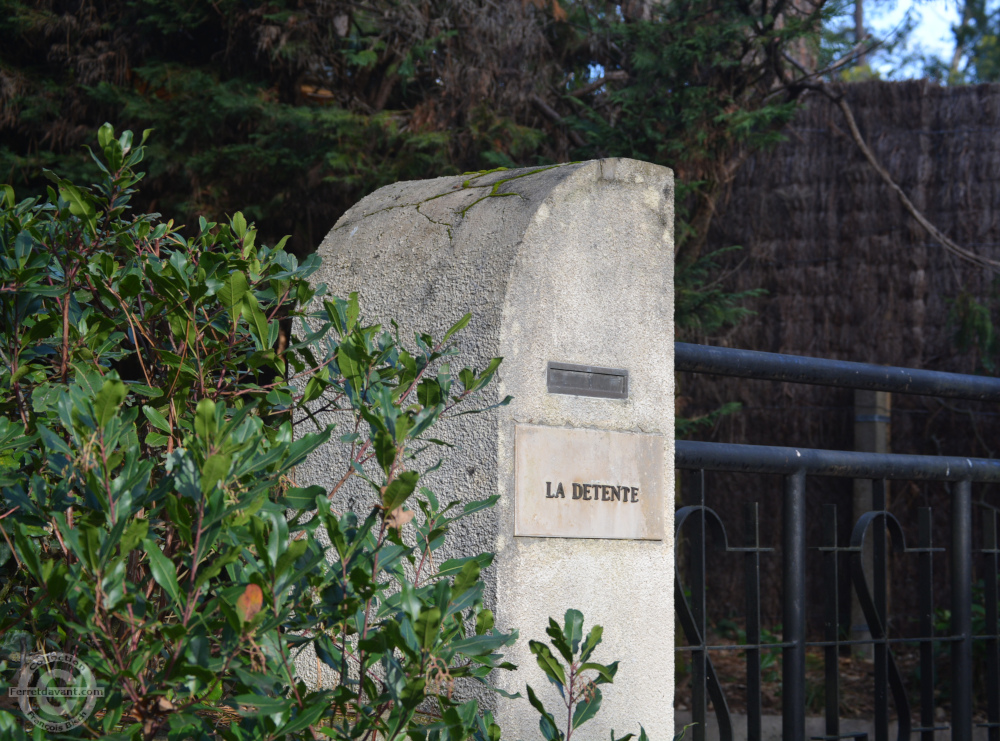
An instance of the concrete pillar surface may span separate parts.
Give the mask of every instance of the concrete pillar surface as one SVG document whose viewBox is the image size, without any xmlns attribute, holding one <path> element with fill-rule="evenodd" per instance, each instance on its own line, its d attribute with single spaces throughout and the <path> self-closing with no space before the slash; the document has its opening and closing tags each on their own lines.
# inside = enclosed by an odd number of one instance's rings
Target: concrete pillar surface
<svg viewBox="0 0 1000 741">
<path fill-rule="evenodd" d="M 493 403 L 511 394 L 512 404 L 481 415 L 467 415 L 444 422 L 437 434 L 456 444 L 442 468 L 426 479 L 442 501 L 479 499 L 499 493 L 499 505 L 470 519 L 451 536 L 448 557 L 493 551 L 497 559 L 487 574 L 487 600 L 501 629 L 519 628 L 521 639 L 506 655 L 521 668 L 495 677 L 499 687 L 523 695 L 528 682 L 559 719 L 560 698 L 529 654 L 527 639 L 547 640 L 544 632 L 550 615 L 560 622 L 567 608 L 582 610 L 586 627 L 604 625 L 604 640 L 592 660 L 621 662 L 617 680 L 604 690 L 604 704 L 596 719 L 573 734 L 583 741 L 638 731 L 641 722 L 654 740 L 672 738 L 674 677 L 673 534 L 673 177 L 669 169 L 632 160 L 610 159 L 562 165 L 466 175 L 392 184 L 366 197 L 340 219 L 319 248 L 324 263 L 317 276 L 337 296 L 358 290 L 365 320 L 399 322 L 404 340 L 420 330 L 439 336 L 466 312 L 472 312 L 471 324 L 456 337 L 461 354 L 452 366 L 453 376 L 464 365 L 483 368 L 492 356 L 505 358 L 484 402 Z M 514 536 L 516 424 L 653 434 L 663 449 L 662 540 Z M 628 370 L 628 399 L 597 398 L 547 392 L 547 365 L 551 361 Z M 498 699 L 494 707 L 506 739 L 539 739 L 538 717 L 525 700 Z M 334 447 L 316 452 L 297 472 L 300 484 L 331 485 L 344 470 Z M 370 494 L 356 486 L 338 497 L 337 508 L 370 507 Z"/>
</svg>

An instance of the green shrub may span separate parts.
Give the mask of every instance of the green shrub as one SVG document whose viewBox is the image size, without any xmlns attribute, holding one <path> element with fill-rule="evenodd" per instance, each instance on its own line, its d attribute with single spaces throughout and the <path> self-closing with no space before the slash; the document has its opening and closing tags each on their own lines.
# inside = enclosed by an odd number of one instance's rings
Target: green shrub
<svg viewBox="0 0 1000 741">
<path fill-rule="evenodd" d="M 104 696 L 74 702 L 88 711 L 77 728 L 31 732 L 37 737 L 288 739 L 327 736 L 343 739 L 493 739 L 499 732 L 473 701 L 454 700 L 451 686 L 459 677 L 484 683 L 494 668 L 513 668 L 496 652 L 516 638 L 493 630 L 493 615 L 483 607 L 481 573 L 493 556 L 482 554 L 430 564 L 454 522 L 496 501 L 444 505 L 420 481 L 437 441 L 428 436 L 434 425 L 490 382 L 499 364 L 452 373 L 450 339 L 469 319 L 461 319 L 440 341 L 421 334 L 407 350 L 396 333 L 359 323 L 358 297 L 333 298 L 307 280 L 320 264 L 316 255 L 300 262 L 281 248 L 255 245 L 255 231 L 238 212 L 226 225 L 201 221 L 198 236 L 185 240 L 171 222 L 128 212 L 144 149 L 106 125 L 99 131 L 101 183 L 87 189 L 53 176 L 47 199 L 16 202 L 11 188 L 0 190 L 0 576 L 0 639 L 8 651 L 0 669 L 2 693 L 25 676 L 17 665 L 37 653 L 69 654 L 87 664 Z M 295 486 L 293 467 L 333 435 L 349 451 L 350 463 L 334 489 Z M 361 478 L 376 491 L 379 504 L 368 513 L 336 513 L 330 501 L 349 477 Z M 309 646 L 337 679 L 330 688 L 307 687 L 297 672 L 294 658 Z M 0 709 L 0 734 L 23 739 L 31 728 L 12 712 Z M 317 409 L 334 410 L 343 419 L 336 432 L 315 422 Z M 329 535 L 329 551 L 316 536 L 319 527 Z"/>
</svg>

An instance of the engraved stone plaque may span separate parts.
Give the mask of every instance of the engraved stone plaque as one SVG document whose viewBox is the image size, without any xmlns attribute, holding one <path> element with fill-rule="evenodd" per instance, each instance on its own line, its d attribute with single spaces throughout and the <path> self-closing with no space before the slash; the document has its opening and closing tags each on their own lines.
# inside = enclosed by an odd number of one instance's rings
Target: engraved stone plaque
<svg viewBox="0 0 1000 741">
<path fill-rule="evenodd" d="M 663 540 L 664 467 L 664 441 L 661 435 L 587 429 L 572 429 L 530 425 L 515 425 L 515 536 Z"/>
</svg>

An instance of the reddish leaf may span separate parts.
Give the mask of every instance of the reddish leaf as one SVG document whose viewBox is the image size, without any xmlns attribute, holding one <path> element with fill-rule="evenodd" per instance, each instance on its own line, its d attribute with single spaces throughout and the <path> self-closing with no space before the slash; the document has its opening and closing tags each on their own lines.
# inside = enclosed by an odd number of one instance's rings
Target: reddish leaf
<svg viewBox="0 0 1000 741">
<path fill-rule="evenodd" d="M 263 601 L 263 594 L 261 588 L 255 584 L 249 584 L 242 595 L 238 598 L 236 608 L 241 620 L 246 623 L 250 622 L 261 609 Z"/>
</svg>

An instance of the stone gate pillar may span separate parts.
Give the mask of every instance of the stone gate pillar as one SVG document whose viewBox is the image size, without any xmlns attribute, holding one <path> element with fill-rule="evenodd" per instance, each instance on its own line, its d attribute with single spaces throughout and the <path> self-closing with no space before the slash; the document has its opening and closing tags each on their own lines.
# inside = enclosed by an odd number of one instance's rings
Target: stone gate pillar
<svg viewBox="0 0 1000 741">
<path fill-rule="evenodd" d="M 498 492 L 499 505 L 468 520 L 452 540 L 452 554 L 496 553 L 487 577 L 487 599 L 501 629 L 519 628 L 521 639 L 508 656 L 521 669 L 496 677 L 501 688 L 522 693 L 529 682 L 553 712 L 561 701 L 528 652 L 528 638 L 543 640 L 550 615 L 560 621 L 568 607 L 583 611 L 586 626 L 604 625 L 604 641 L 593 657 L 599 662 L 622 661 L 616 681 L 604 689 L 604 704 L 597 718 L 576 732 L 581 741 L 637 732 L 641 722 L 656 741 L 672 738 L 674 671 L 673 554 L 673 176 L 667 168 L 625 159 L 606 160 L 397 183 L 371 194 L 343 215 L 319 249 L 324 264 L 316 278 L 341 297 L 358 290 L 364 315 L 371 321 L 399 320 L 404 341 L 418 329 L 440 335 L 467 311 L 472 323 L 458 335 L 460 363 L 481 368 L 494 356 L 503 356 L 498 382 L 490 385 L 489 403 L 512 395 L 512 404 L 484 414 L 463 416 L 444 422 L 438 432 L 457 446 L 429 483 L 443 501 L 480 499 Z M 525 700 L 497 700 L 495 707 L 505 737 L 511 741 L 539 739 L 538 716 Z M 329 455 L 320 450 L 297 472 L 301 484 L 331 485 L 335 471 Z M 366 495 L 357 488 L 338 503 L 341 508 Z"/>
</svg>

